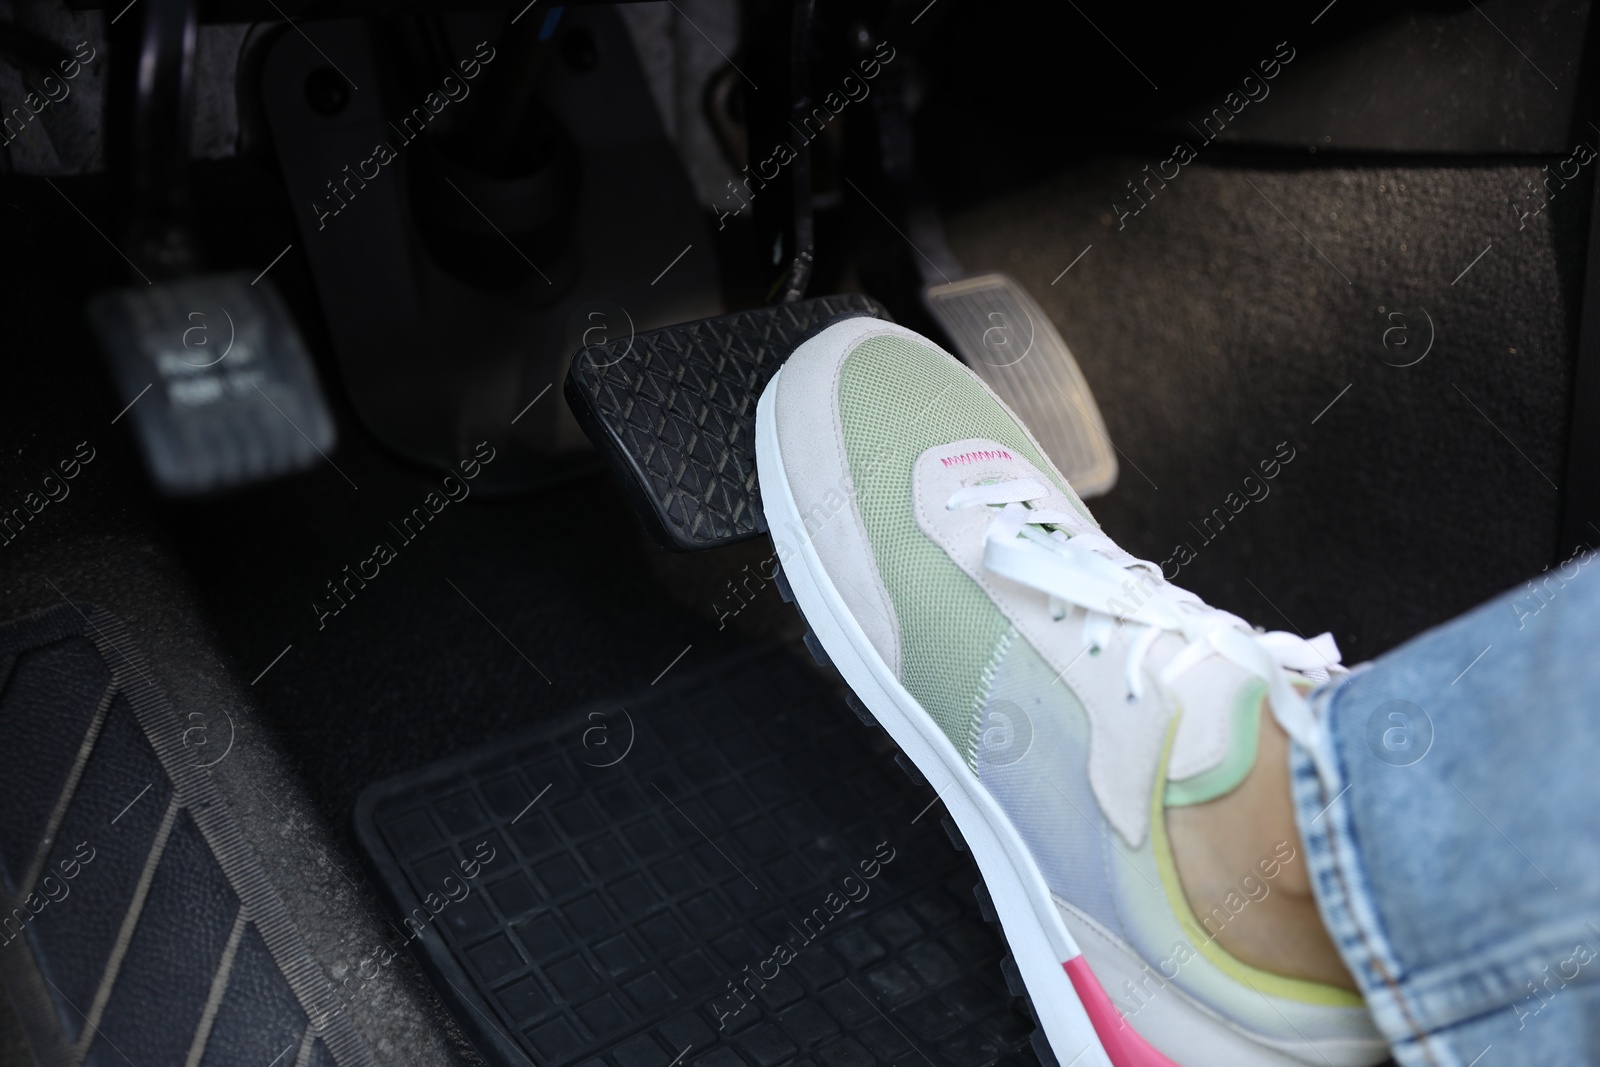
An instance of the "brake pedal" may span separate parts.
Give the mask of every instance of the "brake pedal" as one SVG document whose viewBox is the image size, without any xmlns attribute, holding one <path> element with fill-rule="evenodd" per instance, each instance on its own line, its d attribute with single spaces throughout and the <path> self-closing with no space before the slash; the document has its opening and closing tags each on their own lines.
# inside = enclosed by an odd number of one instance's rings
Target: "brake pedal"
<svg viewBox="0 0 1600 1067">
<path fill-rule="evenodd" d="M 95 298 L 89 305 L 90 322 L 102 344 L 149 471 L 158 488 L 171 495 L 190 495 L 253 483 L 310 466 L 335 446 L 335 426 L 294 320 L 267 279 L 253 285 L 247 273 L 193 277 L 112 291 Z"/>
<path fill-rule="evenodd" d="M 663 328 L 582 348 L 574 356 L 565 384 L 565 395 L 577 421 L 610 464 L 652 537 L 663 547 L 683 551 L 708 549 L 752 538 L 764 532 L 755 467 L 755 415 L 759 396 L 774 372 L 811 331 L 838 317 L 863 314 L 888 320 L 890 314 L 874 300 L 861 294 L 843 294 L 757 308 Z"/>
<path fill-rule="evenodd" d="M 1016 412 L 1022 422 L 1033 430 L 1048 457 L 1056 463 L 1080 498 L 1102 495 L 1114 486 L 1118 471 L 1117 458 L 1093 394 L 1066 343 L 1042 309 L 1019 283 L 1004 274 L 988 273 L 926 288 L 923 301 L 947 334 L 957 354 Z"/>
</svg>

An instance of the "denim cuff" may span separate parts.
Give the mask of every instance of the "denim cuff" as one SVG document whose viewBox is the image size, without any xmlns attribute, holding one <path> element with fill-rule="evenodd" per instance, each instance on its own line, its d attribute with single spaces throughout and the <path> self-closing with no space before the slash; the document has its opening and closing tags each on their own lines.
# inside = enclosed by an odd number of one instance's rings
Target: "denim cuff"
<svg viewBox="0 0 1600 1067">
<path fill-rule="evenodd" d="M 1395 1060 L 1407 1067 L 1466 1067 L 1446 1042 L 1429 1034 L 1416 1005 L 1410 1004 L 1401 983 L 1402 970 L 1376 908 L 1375 898 L 1355 834 L 1349 781 L 1329 724 L 1334 697 L 1352 678 L 1322 686 L 1310 699 L 1320 728 L 1314 743 L 1320 747 L 1319 760 L 1297 743 L 1290 743 L 1290 779 L 1297 824 L 1303 841 L 1307 870 L 1325 927 L 1358 986 L 1376 1026 L 1390 1044 Z M 1333 779 L 1325 781 L 1317 769 L 1319 762 Z"/>
</svg>

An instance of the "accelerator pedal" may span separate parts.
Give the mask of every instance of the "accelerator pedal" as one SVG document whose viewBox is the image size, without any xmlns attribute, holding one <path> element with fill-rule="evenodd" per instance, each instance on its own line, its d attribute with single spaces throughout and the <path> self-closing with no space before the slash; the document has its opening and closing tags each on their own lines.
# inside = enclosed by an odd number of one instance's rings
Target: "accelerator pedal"
<svg viewBox="0 0 1600 1067">
<path fill-rule="evenodd" d="M 988 273 L 926 288 L 924 302 L 945 331 L 959 356 L 1020 416 L 1081 498 L 1099 496 L 1115 486 L 1118 470 L 1117 457 L 1088 383 L 1066 344 L 1046 314 L 1020 284 L 1004 274 Z"/>
</svg>

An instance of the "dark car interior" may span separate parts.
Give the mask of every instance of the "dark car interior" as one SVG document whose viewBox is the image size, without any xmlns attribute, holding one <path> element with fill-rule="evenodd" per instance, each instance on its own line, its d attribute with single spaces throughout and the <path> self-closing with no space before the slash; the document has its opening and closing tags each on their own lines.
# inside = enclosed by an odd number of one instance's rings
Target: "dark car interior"
<svg viewBox="0 0 1600 1067">
<path fill-rule="evenodd" d="M 840 315 L 878 315 L 927 334 L 971 366 L 1038 431 L 1108 534 L 1214 605 L 1302 635 L 1328 630 L 1357 664 L 1600 543 L 1600 245 L 1595 241 L 1600 71 L 1589 3 L 1558 0 L 1153 7 L 1092 1 L 994 6 L 967 0 L 745 0 L 479 5 L 416 0 L 14 0 L 0 5 L 0 234 L 0 1064 L 188 1065 L 522 1064 L 669 1067 L 1051 1064 L 973 866 L 933 792 L 852 704 L 791 606 L 757 499 L 752 432 L 760 389 L 806 334 Z M 811 946 L 775 976 L 753 980 L 779 938 Z"/>
</svg>

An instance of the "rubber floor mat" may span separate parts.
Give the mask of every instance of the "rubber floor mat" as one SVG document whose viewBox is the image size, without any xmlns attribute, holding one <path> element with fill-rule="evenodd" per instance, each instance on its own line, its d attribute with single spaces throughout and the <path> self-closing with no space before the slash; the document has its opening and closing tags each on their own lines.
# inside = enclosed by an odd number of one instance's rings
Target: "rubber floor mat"
<svg viewBox="0 0 1600 1067">
<path fill-rule="evenodd" d="M 932 790 L 900 772 L 888 736 L 861 723 L 817 672 L 780 650 L 767 648 L 620 702 L 599 703 L 539 729 L 374 785 L 357 804 L 357 834 L 395 909 L 393 951 L 413 950 L 479 1051 L 496 1064 L 674 1067 L 1035 1064 L 1026 1007 L 1006 992 L 999 933 L 983 921 L 973 890 L 978 872 L 946 837 Z"/>
<path fill-rule="evenodd" d="M 179 720 L 122 623 L 104 610 L 69 603 L 0 626 L 0 943 L 0 978 L 42 1067 L 121 1064 L 268 1065 L 283 1067 L 351 1067 L 375 1062 L 294 927 L 206 768 L 196 724 Z"/>
</svg>

